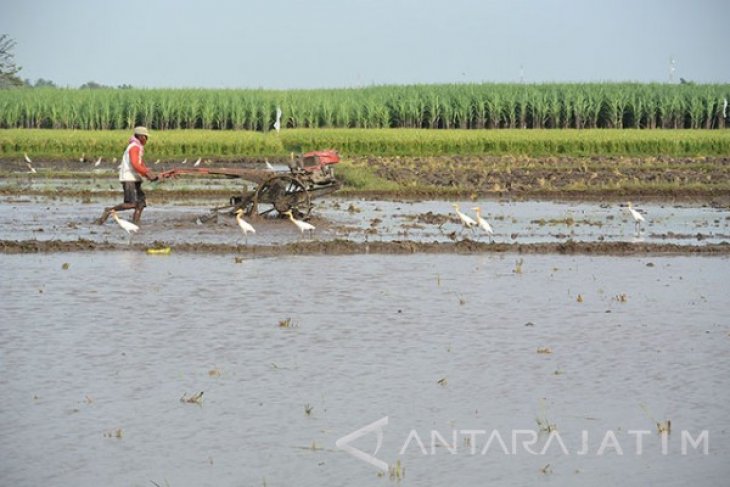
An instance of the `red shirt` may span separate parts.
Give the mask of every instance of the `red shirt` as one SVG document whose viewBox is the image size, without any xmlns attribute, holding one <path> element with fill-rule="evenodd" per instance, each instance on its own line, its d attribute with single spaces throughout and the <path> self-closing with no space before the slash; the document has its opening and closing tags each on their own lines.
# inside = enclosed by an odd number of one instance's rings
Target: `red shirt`
<svg viewBox="0 0 730 487">
<path fill-rule="evenodd" d="M 142 176 L 149 179 L 150 170 L 144 163 L 140 154 L 141 150 L 140 146 L 134 145 L 130 148 L 129 153 L 130 161 L 135 171 Z"/>
</svg>

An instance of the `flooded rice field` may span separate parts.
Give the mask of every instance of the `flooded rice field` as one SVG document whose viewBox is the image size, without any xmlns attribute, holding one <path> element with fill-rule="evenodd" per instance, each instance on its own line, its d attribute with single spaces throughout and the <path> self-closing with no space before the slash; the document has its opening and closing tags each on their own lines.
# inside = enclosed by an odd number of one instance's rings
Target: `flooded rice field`
<svg viewBox="0 0 730 487">
<path fill-rule="evenodd" d="M 156 257 L 135 251 L 0 255 L 3 272 L 0 330 L 0 485 L 220 486 L 427 485 L 726 485 L 730 470 L 730 330 L 726 284 L 730 263 L 728 257 L 650 256 L 634 257 L 491 254 L 477 255 L 433 255 L 283 256 L 251 259 L 221 254 L 176 254 Z M 73 238 L 96 227 L 88 225 L 98 206 L 53 202 L 45 209 L 30 203 L 4 203 L 1 232 L 14 238 Z M 697 232 L 694 222 L 720 220 L 723 233 L 724 214 L 701 208 L 663 208 L 648 207 L 654 225 L 646 232 Z M 197 208 L 182 206 L 151 208 L 142 238 L 159 228 L 172 238 L 191 238 L 198 231 L 188 220 Z M 489 212 L 536 238 L 552 238 L 527 220 L 540 217 L 517 205 L 489 205 Z M 364 214 L 415 214 L 437 210 L 435 202 L 393 206 L 357 202 Z M 605 219 L 619 210 L 558 205 L 534 206 L 557 218 L 570 208 L 576 219 Z M 608 228 L 589 227 L 584 231 L 631 235 L 618 215 Z M 235 239 L 235 229 L 227 224 L 204 237 Z M 122 238 L 111 224 L 89 238 Z M 291 238 L 290 230 L 278 229 L 277 239 Z M 346 215 L 341 224 L 354 226 L 355 215 Z M 334 212 L 330 202 L 321 209 L 325 216 Z M 496 238 L 509 238 L 504 228 Z"/>
<path fill-rule="evenodd" d="M 473 217 L 477 205 L 495 232 L 492 238 L 480 231 L 464 230 L 449 201 L 380 201 L 330 198 L 316 201 L 311 222 L 318 228 L 311 237 L 315 240 L 346 240 L 354 242 L 389 242 L 393 241 L 450 242 L 468 239 L 483 242 L 532 244 L 574 241 L 595 243 L 624 242 L 697 246 L 730 242 L 730 213 L 729 209 L 693 204 L 635 203 L 646 219 L 638 230 L 625 205 L 621 203 L 589 203 L 581 202 L 484 200 L 459 202 L 462 211 Z M 104 207 L 118 204 L 117 200 L 106 198 L 53 198 L 42 196 L 2 196 L 0 200 L 0 234 L 4 240 L 49 240 L 72 241 L 84 239 L 94 242 L 125 243 L 127 234 L 111 219 L 103 227 L 94 223 Z M 212 207 L 226 203 L 219 199 L 152 201 L 144 213 L 140 232 L 134 236 L 134 242 L 150 244 L 154 242 L 239 245 L 246 243 L 233 217 L 224 213 L 203 224 L 204 217 Z M 289 220 L 266 219 L 253 222 L 258 232 L 249 236 L 247 242 L 252 245 L 273 245 L 298 241 L 304 237 Z M 132 218 L 128 212 L 123 218 Z"/>
</svg>

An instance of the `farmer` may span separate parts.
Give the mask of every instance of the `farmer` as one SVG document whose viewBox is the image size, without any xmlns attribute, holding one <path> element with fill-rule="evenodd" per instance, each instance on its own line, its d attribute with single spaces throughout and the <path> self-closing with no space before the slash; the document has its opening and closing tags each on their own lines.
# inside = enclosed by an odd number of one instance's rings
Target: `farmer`
<svg viewBox="0 0 730 487">
<path fill-rule="evenodd" d="M 123 210 L 134 209 L 133 222 L 139 224 L 142 212 L 146 204 L 145 194 L 141 188 L 143 176 L 151 181 L 157 180 L 158 176 L 143 163 L 144 146 L 149 138 L 149 133 L 146 127 L 139 126 L 134 129 L 133 134 L 123 155 L 120 167 L 119 177 L 124 193 L 124 202 L 117 206 L 106 208 L 98 221 L 100 225 L 106 222 L 112 210 L 119 211 Z"/>
</svg>

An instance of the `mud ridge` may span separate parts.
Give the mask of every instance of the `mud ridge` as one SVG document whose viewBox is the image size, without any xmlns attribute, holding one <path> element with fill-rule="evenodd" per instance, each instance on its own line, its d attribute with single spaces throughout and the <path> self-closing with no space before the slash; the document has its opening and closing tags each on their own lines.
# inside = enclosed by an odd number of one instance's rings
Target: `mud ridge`
<svg viewBox="0 0 730 487">
<path fill-rule="evenodd" d="M 475 254 L 498 253 L 538 254 L 633 255 L 672 254 L 699 255 L 730 255 L 730 244 L 725 243 L 700 246 L 620 242 L 580 242 L 572 241 L 557 243 L 514 244 L 477 242 L 467 239 L 455 242 L 421 242 L 408 240 L 385 242 L 356 242 L 344 240 L 297 242 L 279 245 L 258 245 L 198 244 L 193 243 L 171 244 L 157 241 L 154 245 L 101 243 L 83 239 L 72 241 L 0 240 L 0 252 L 7 254 L 108 251 L 145 251 L 151 248 L 170 247 L 172 253 L 242 254 L 254 257 L 266 257 L 286 255 L 333 255 L 388 254 L 398 255 L 420 253 L 447 254 Z"/>
</svg>

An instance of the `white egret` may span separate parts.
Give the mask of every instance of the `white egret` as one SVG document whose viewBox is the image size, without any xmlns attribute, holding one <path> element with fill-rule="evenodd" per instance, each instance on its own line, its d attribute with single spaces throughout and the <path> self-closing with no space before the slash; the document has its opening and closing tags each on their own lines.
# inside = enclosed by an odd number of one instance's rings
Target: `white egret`
<svg viewBox="0 0 730 487">
<path fill-rule="evenodd" d="M 36 169 L 32 166 L 30 162 L 27 162 L 26 164 L 28 168 L 28 173 L 33 173 L 33 174 L 37 173 Z"/>
<path fill-rule="evenodd" d="M 265 160 L 265 164 L 268 170 L 271 171 L 275 171 L 275 168 L 271 165 L 267 159 Z"/>
<path fill-rule="evenodd" d="M 727 116 L 728 101 L 727 98 L 724 98 L 723 105 L 723 118 L 726 118 Z"/>
<path fill-rule="evenodd" d="M 480 207 L 474 207 L 473 210 L 476 214 L 478 227 L 482 229 L 489 237 L 490 241 L 491 241 L 493 234 L 493 230 L 491 226 L 481 215 L 481 211 Z"/>
<path fill-rule="evenodd" d="M 295 219 L 292 214 L 291 210 L 282 213 L 288 216 L 291 221 L 297 226 L 302 234 L 306 231 L 310 231 L 310 239 L 316 227 L 307 222 Z"/>
<path fill-rule="evenodd" d="M 467 215 L 461 212 L 458 204 L 454 203 L 452 205 L 463 226 L 473 230 L 477 226 L 477 222 Z"/>
<path fill-rule="evenodd" d="M 279 131 L 280 133 L 281 123 L 281 118 L 282 112 L 280 107 L 277 107 L 276 112 L 276 119 L 274 125 L 273 125 L 278 135 Z"/>
<path fill-rule="evenodd" d="M 160 163 L 161 162 L 160 159 L 158 159 L 153 163 L 156 165 Z"/>
<path fill-rule="evenodd" d="M 31 173 L 37 173 L 36 169 L 32 166 L 32 161 L 27 154 L 27 153 L 24 152 L 24 157 L 26 164 L 28 168 L 28 172 Z"/>
<path fill-rule="evenodd" d="M 255 234 L 256 232 L 253 226 L 247 222 L 242 219 L 243 209 L 238 209 L 235 213 L 237 222 L 243 233 L 247 245 L 247 235 L 249 232 Z"/>
<path fill-rule="evenodd" d="M 627 205 L 630 213 L 635 222 L 635 228 L 638 234 L 641 230 L 641 222 L 645 222 L 645 218 L 637 211 L 632 207 L 632 203 L 628 201 Z"/>
<path fill-rule="evenodd" d="M 140 228 L 135 224 L 126 220 L 119 218 L 115 210 L 111 210 L 110 213 L 114 219 L 121 227 L 123 229 L 128 233 L 129 238 L 129 242 L 131 245 L 132 233 L 134 232 L 136 233 Z"/>
<path fill-rule="evenodd" d="M 187 164 L 187 158 L 186 158 L 180 163 L 183 164 Z"/>
<path fill-rule="evenodd" d="M 101 164 L 102 160 L 102 157 L 100 156 L 95 163 L 94 166 L 97 167 Z"/>
<path fill-rule="evenodd" d="M 196 167 L 199 166 L 202 160 L 202 158 L 198 158 L 194 164 L 192 164 Z"/>
</svg>

